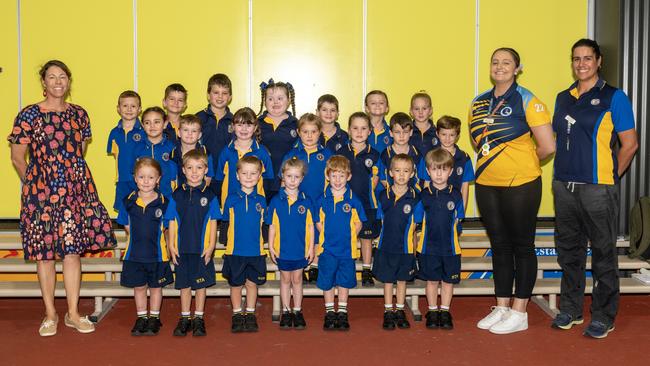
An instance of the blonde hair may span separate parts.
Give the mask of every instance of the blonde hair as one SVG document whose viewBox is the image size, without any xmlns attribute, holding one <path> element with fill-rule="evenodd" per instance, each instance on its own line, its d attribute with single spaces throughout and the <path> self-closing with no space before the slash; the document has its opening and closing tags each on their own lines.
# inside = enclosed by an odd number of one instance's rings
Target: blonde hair
<svg viewBox="0 0 650 366">
<path fill-rule="evenodd" d="M 322 119 L 316 115 L 312 113 L 306 113 L 302 115 L 298 121 L 297 126 L 299 132 L 303 125 L 307 124 L 311 124 L 316 125 L 319 131 L 323 130 L 322 129 Z"/>
<path fill-rule="evenodd" d="M 199 117 L 193 114 L 183 114 L 179 119 L 179 127 L 186 125 L 198 125 L 200 130 L 202 129 L 202 122 Z"/>
<path fill-rule="evenodd" d="M 430 169 L 438 167 L 442 167 L 452 169 L 454 165 L 454 159 L 450 152 L 442 148 L 437 148 L 430 151 L 425 155 L 425 159 L 426 167 Z"/>
<path fill-rule="evenodd" d="M 300 170 L 303 176 L 303 177 L 307 174 L 308 168 L 306 162 L 295 157 L 293 157 L 293 158 L 285 160 L 282 164 L 281 169 L 282 176 L 289 169 L 295 168 Z"/>
<path fill-rule="evenodd" d="M 262 172 L 263 166 L 263 164 L 261 160 L 255 156 L 251 155 L 247 155 L 238 160 L 236 166 L 236 171 L 240 171 L 243 165 L 246 164 L 257 165 L 260 172 Z"/>
<path fill-rule="evenodd" d="M 207 168 L 208 164 L 208 158 L 205 152 L 201 149 L 196 149 L 196 148 L 191 150 L 184 154 L 182 158 L 182 162 L 183 166 L 185 166 L 189 160 L 195 160 L 200 161 L 204 163 Z"/>
<path fill-rule="evenodd" d="M 162 175 L 162 169 L 159 163 L 159 162 L 152 158 L 148 157 L 141 157 L 136 160 L 134 167 L 133 174 L 137 174 L 138 170 L 144 167 L 150 167 L 157 171 L 159 177 L 163 176 Z"/>
</svg>

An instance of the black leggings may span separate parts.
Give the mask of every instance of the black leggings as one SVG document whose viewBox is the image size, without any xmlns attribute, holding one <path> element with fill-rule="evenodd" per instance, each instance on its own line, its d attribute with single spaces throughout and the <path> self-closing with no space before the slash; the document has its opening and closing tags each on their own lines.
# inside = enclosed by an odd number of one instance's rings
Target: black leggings
<svg viewBox="0 0 650 366">
<path fill-rule="evenodd" d="M 541 191 L 542 187 L 541 176 L 533 181 L 514 187 L 499 187 L 476 184 L 476 195 L 477 205 L 480 212 L 489 237 L 492 251 L 493 275 L 495 287 L 495 293 L 497 297 L 512 297 L 513 280 L 515 287 L 515 298 L 529 299 L 536 281 L 537 267 L 537 259 L 535 251 L 535 243 L 536 219 L 541 200 Z"/>
</svg>

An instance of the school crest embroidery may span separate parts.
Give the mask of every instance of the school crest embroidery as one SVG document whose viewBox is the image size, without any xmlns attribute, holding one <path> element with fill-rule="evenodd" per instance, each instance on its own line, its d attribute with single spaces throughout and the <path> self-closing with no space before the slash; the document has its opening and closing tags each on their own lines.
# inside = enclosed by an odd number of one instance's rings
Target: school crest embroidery
<svg viewBox="0 0 650 366">
<path fill-rule="evenodd" d="M 162 217 L 162 211 L 159 207 L 158 209 L 156 209 L 155 213 L 155 217 L 158 218 Z"/>
<path fill-rule="evenodd" d="M 200 200 L 200 205 L 203 207 L 207 206 L 208 202 L 208 201 L 207 197 L 202 197 Z"/>
<path fill-rule="evenodd" d="M 298 137 L 297 136 L 297 134 L 296 130 L 292 129 L 291 131 L 290 129 L 290 135 L 294 138 Z"/>
<path fill-rule="evenodd" d="M 434 145 L 434 146 L 438 144 L 438 139 L 435 137 L 433 137 L 431 141 L 432 141 L 432 145 Z"/>
<path fill-rule="evenodd" d="M 501 115 L 505 117 L 510 116 L 512 113 L 512 108 L 507 106 L 503 108 L 502 108 L 500 112 Z"/>
<path fill-rule="evenodd" d="M 169 153 L 163 153 L 162 156 L 162 160 L 164 161 L 168 161 L 170 156 L 169 157 Z"/>
<path fill-rule="evenodd" d="M 133 140 L 137 142 L 141 141 L 142 136 L 138 133 L 135 133 L 132 138 L 133 138 Z"/>
<path fill-rule="evenodd" d="M 350 204 L 347 203 L 343 205 L 343 210 L 345 213 L 349 213 L 351 211 L 351 207 Z"/>
<path fill-rule="evenodd" d="M 367 158 L 364 163 L 366 164 L 364 165 L 368 168 L 372 167 L 373 163 L 372 159 L 368 158 Z"/>
<path fill-rule="evenodd" d="M 342 147 L 340 143 L 337 143 L 335 146 L 335 151 L 337 151 Z"/>
<path fill-rule="evenodd" d="M 409 214 L 412 210 L 412 208 L 410 204 L 405 204 L 403 207 L 403 213 L 405 214 Z"/>
<path fill-rule="evenodd" d="M 450 211 L 455 209 L 455 205 L 454 202 L 450 201 L 448 201 L 447 206 L 448 210 L 450 210 Z"/>
<path fill-rule="evenodd" d="M 306 208 L 302 205 L 299 205 L 297 211 L 298 209 L 298 213 L 302 215 L 303 214 L 306 212 Z"/>
<path fill-rule="evenodd" d="M 389 144 L 390 142 L 389 136 L 384 136 L 383 140 L 385 144 Z"/>
<path fill-rule="evenodd" d="M 322 161 L 324 160 L 324 155 L 322 153 L 318 153 L 316 156 L 317 160 Z"/>
<path fill-rule="evenodd" d="M 256 211 L 261 213 L 263 209 L 261 203 L 257 203 L 256 206 Z"/>
<path fill-rule="evenodd" d="M 592 99 L 590 103 L 595 106 L 600 104 L 600 100 L 597 98 L 593 99 Z"/>
<path fill-rule="evenodd" d="M 459 176 L 463 174 L 463 167 L 457 167 L 456 172 L 458 176 L 459 174 Z"/>
</svg>

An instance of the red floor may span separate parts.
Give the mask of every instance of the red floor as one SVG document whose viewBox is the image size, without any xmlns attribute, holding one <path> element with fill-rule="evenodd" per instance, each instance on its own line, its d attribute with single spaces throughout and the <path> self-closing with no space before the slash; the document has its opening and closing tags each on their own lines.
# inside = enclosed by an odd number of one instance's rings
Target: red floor
<svg viewBox="0 0 650 366">
<path fill-rule="evenodd" d="M 39 300 L 0 299 L 0 365 L 134 365 L 147 366 L 170 365 L 234 365 L 238 364 L 259 365 L 293 364 L 322 365 L 417 365 L 421 364 L 488 365 L 506 364 L 529 365 L 637 365 L 648 364 L 648 345 L 650 325 L 650 296 L 623 296 L 615 331 L 603 340 L 588 339 L 580 335 L 584 325 L 568 331 L 557 331 L 549 328 L 550 319 L 533 304 L 529 305 L 529 331 L 500 337 L 478 329 L 474 324 L 488 312 L 493 300 L 487 297 L 459 297 L 454 300 L 452 311 L 456 323 L 453 331 L 427 330 L 422 322 L 413 322 L 410 330 L 385 331 L 381 329 L 383 302 L 381 298 L 352 298 L 349 305 L 351 325 L 350 332 L 323 332 L 322 327 L 323 304 L 321 298 L 307 298 L 304 305 L 308 328 L 303 331 L 282 331 L 270 321 L 271 299 L 263 298 L 259 307 L 260 333 L 232 335 L 229 331 L 230 309 L 227 299 L 208 299 L 207 320 L 208 336 L 203 338 L 177 338 L 171 336 L 180 306 L 178 298 L 165 299 L 162 311 L 163 329 L 157 337 L 131 337 L 130 333 L 135 311 L 133 299 L 122 299 L 99 325 L 95 333 L 84 335 L 65 327 L 60 320 L 57 336 L 42 339 L 37 333 L 43 306 Z M 82 300 L 82 312 L 92 312 L 91 300 Z M 61 319 L 65 310 L 65 302 L 61 299 L 56 302 Z"/>
</svg>

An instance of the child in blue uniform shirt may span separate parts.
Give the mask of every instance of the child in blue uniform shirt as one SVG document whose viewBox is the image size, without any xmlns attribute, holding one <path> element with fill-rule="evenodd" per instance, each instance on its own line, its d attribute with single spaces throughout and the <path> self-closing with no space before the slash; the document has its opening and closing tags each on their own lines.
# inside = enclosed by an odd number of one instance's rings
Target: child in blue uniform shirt
<svg viewBox="0 0 650 366">
<path fill-rule="evenodd" d="M 218 158 L 222 150 L 233 139 L 231 122 L 232 124 L 233 115 L 228 106 L 232 100 L 232 83 L 228 76 L 224 74 L 219 73 L 211 76 L 208 82 L 207 91 L 208 106 L 195 114 L 202 121 L 202 137 L 201 142 L 207 149 L 209 155 Z"/>
<path fill-rule="evenodd" d="M 306 324 L 301 307 L 303 291 L 302 282 L 303 269 L 314 259 L 314 232 L 312 200 L 299 188 L 302 184 L 308 165 L 304 161 L 297 159 L 284 160 L 281 169 L 281 176 L 284 189 L 271 199 L 266 215 L 265 221 L 269 228 L 269 252 L 272 260 L 277 264 L 280 271 L 280 294 L 283 308 L 279 325 L 281 329 L 291 328 L 304 329 Z M 293 293 L 293 313 L 291 309 L 291 297 Z"/>
<path fill-rule="evenodd" d="M 410 113 L 413 119 L 413 133 L 410 139 L 410 144 L 414 146 L 422 156 L 426 155 L 432 149 L 440 146 L 436 128 L 431 120 L 432 112 L 432 103 L 431 98 L 425 91 L 421 91 L 412 95 L 411 102 Z"/>
<path fill-rule="evenodd" d="M 410 155 L 416 167 L 417 167 L 421 159 L 421 154 L 414 146 L 410 144 L 410 138 L 413 132 L 413 122 L 407 114 L 400 112 L 393 114 L 390 120 L 390 135 L 393 141 L 391 145 L 381 152 L 380 158 L 384 169 L 380 170 L 380 180 L 385 188 L 393 184 L 392 177 L 388 172 L 393 157 L 398 154 L 405 154 Z M 418 177 L 416 173 L 409 181 L 410 187 L 418 187 Z"/>
<path fill-rule="evenodd" d="M 205 179 L 208 166 L 208 159 L 203 149 L 194 149 L 184 154 L 182 171 L 187 180 L 173 192 L 169 210 L 172 216 L 169 223 L 170 241 L 169 245 L 171 258 L 176 267 L 175 289 L 180 289 L 181 295 L 181 317 L 173 333 L 174 336 L 185 336 L 191 327 L 193 336 L 205 336 L 204 308 L 206 297 L 206 288 L 215 285 L 215 269 L 213 259 L 213 252 L 216 244 L 217 232 L 217 222 L 221 217 L 219 202 L 215 192 L 209 188 L 209 184 Z M 190 318 L 190 309 L 192 297 L 191 290 L 195 290 L 195 307 L 194 318 Z"/>
<path fill-rule="evenodd" d="M 123 199 L 136 188 L 133 181 L 134 151 L 136 146 L 143 141 L 146 135 L 137 116 L 141 113 L 141 100 L 139 95 L 134 91 L 128 90 L 121 93 L 118 98 L 117 111 L 121 118 L 116 127 L 113 128 L 109 134 L 107 146 L 107 153 L 114 156 L 116 161 L 116 190 L 113 208 L 118 211 Z"/>
<path fill-rule="evenodd" d="M 350 328 L 348 319 L 347 302 L 350 288 L 354 288 L 356 284 L 355 260 L 359 255 L 357 244 L 357 236 L 366 218 L 362 204 L 347 184 L 350 180 L 352 172 L 349 160 L 341 156 L 334 156 L 327 161 L 326 175 L 330 184 L 318 201 L 316 208 L 319 214 L 315 220 L 320 233 L 318 250 L 319 256 L 319 273 L 316 286 L 324 291 L 325 311 L 324 330 L 346 330 Z M 338 288 L 338 313 L 334 312 L 334 287 Z"/>
<path fill-rule="evenodd" d="M 406 154 L 397 154 L 392 158 L 389 173 L 393 180 L 393 184 L 378 194 L 379 205 L 377 211 L 377 216 L 383 223 L 372 271 L 376 279 L 384 283 L 384 298 L 385 302 L 383 328 L 387 330 L 391 330 L 396 328 L 410 328 L 404 309 L 406 293 L 406 281 L 412 281 L 415 275 L 416 265 L 414 252 L 415 240 L 414 235 L 416 227 L 414 220 L 414 213 L 421 209 L 419 193 L 413 187 L 409 186 L 409 181 L 415 176 L 415 166 L 411 157 Z M 396 298 L 396 310 L 393 309 L 393 282 L 397 283 Z"/>
<path fill-rule="evenodd" d="M 173 282 L 173 277 L 169 263 L 167 243 L 164 233 L 167 227 L 170 214 L 168 210 L 169 200 L 156 190 L 161 176 L 161 168 L 156 160 L 149 158 L 141 158 L 134 165 L 134 179 L 138 190 L 131 193 L 123 202 L 118 215 L 117 222 L 125 227 L 128 237 L 128 242 L 123 255 L 123 266 L 120 284 L 125 287 L 134 288 L 134 296 L 137 313 L 137 319 L 130 333 L 135 336 L 146 335 L 156 335 L 162 325 L 160 321 L 160 311 L 162 299 L 162 287 Z M 149 317 L 147 317 L 147 289 L 150 293 L 149 306 Z"/>
<path fill-rule="evenodd" d="M 371 124 L 371 133 L 369 137 L 368 144 L 380 153 L 392 144 L 392 140 L 389 127 L 384 117 L 389 113 L 389 106 L 387 94 L 380 90 L 372 90 L 365 96 L 365 110 L 370 118 Z"/>
<path fill-rule="evenodd" d="M 362 286 L 374 286 L 371 272 L 372 254 L 372 240 L 378 237 L 381 229 L 381 222 L 376 219 L 376 213 L 377 203 L 375 190 L 379 182 L 379 172 L 383 170 L 379 152 L 372 148 L 367 142 L 370 134 L 371 124 L 368 115 L 362 112 L 354 112 L 349 119 L 349 133 L 351 140 L 350 144 L 346 145 L 337 151 L 337 154 L 345 157 L 350 161 L 352 177 L 350 181 L 351 189 L 362 203 L 367 218 L 359 234 L 361 244 L 362 268 Z"/>
<path fill-rule="evenodd" d="M 171 153 L 174 148 L 174 143 L 168 140 L 163 133 L 165 114 L 163 110 L 159 107 L 149 107 L 142 114 L 142 124 L 147 136 L 145 140 L 135 148 L 134 153 L 136 159 L 143 157 L 149 157 L 154 159 L 159 163 L 162 170 L 162 175 L 160 179 L 159 188 L 160 192 L 169 198 L 175 186 L 175 182 L 177 174 L 177 169 L 176 165 L 171 159 Z"/>
<path fill-rule="evenodd" d="M 322 121 L 321 135 L 319 141 L 321 145 L 328 148 L 333 152 L 335 152 L 348 143 L 349 139 L 347 132 L 342 129 L 337 121 L 339 116 L 339 103 L 336 97 L 330 94 L 324 94 L 318 98 L 316 113 Z"/>
<path fill-rule="evenodd" d="M 428 311 L 426 315 L 426 324 L 427 328 L 453 329 L 453 325 L 450 307 L 453 294 L 453 285 L 460 282 L 461 252 L 459 237 L 461 232 L 459 222 L 464 216 L 464 209 L 462 197 L 459 191 L 448 184 L 448 179 L 452 175 L 454 160 L 450 153 L 446 150 L 438 148 L 431 151 L 425 156 L 426 165 L 431 179 L 431 184 L 421 192 L 421 208 L 415 211 L 415 223 L 422 223 L 422 232 L 419 237 L 417 249 L 418 255 L 418 278 L 427 281 L 425 292 L 427 297 L 428 305 Z M 437 307 L 438 286 L 441 285 L 441 307 Z"/>
<path fill-rule="evenodd" d="M 179 127 L 180 123 L 180 117 L 187 107 L 187 91 L 183 85 L 178 83 L 174 83 L 167 86 L 164 93 L 163 106 L 166 112 L 165 118 L 164 134 L 168 140 L 175 143 L 178 138 Z"/>
<path fill-rule="evenodd" d="M 207 169 L 205 178 L 208 186 L 214 174 L 213 158 L 207 150 L 205 146 L 200 143 L 202 135 L 202 125 L 201 121 L 197 116 L 190 114 L 185 114 L 180 117 L 179 128 L 179 137 L 171 154 L 171 159 L 176 165 L 177 176 L 175 186 L 179 186 L 186 182 L 186 177 L 182 170 L 184 165 L 183 160 L 184 154 L 195 149 L 201 150 L 207 157 Z"/>
<path fill-rule="evenodd" d="M 266 207 L 266 198 L 255 191 L 261 177 L 263 168 L 261 160 L 255 156 L 247 155 L 238 160 L 236 164 L 236 174 L 241 188 L 236 192 L 229 194 L 223 209 L 223 221 L 227 223 L 228 238 L 224 257 L 223 270 L 223 275 L 228 281 L 230 288 L 230 295 L 233 311 L 231 332 L 235 333 L 240 332 L 254 332 L 258 330 L 255 312 L 257 297 L 257 286 L 266 283 L 266 264 L 261 229 L 264 214 Z M 242 311 L 242 286 L 246 286 L 246 310 Z"/>
</svg>

